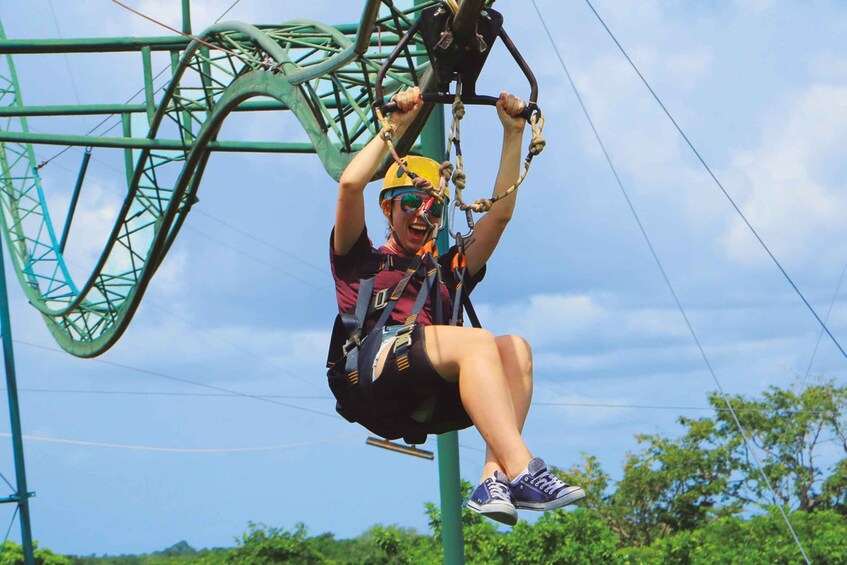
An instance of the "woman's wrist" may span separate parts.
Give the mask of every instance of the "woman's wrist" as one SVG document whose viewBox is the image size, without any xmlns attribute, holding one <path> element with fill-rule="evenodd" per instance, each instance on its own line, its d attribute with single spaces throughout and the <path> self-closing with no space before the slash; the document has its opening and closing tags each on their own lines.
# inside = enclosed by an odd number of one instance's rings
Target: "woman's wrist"
<svg viewBox="0 0 847 565">
<path fill-rule="evenodd" d="M 525 127 L 518 127 L 508 126 L 504 125 L 504 129 L 503 133 L 505 138 L 517 137 L 522 138 Z"/>
</svg>

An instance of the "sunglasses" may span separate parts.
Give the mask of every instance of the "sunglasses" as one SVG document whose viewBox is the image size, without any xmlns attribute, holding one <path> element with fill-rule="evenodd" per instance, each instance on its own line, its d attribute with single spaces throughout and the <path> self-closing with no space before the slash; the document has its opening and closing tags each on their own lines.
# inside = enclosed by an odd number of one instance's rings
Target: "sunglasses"
<svg viewBox="0 0 847 565">
<path fill-rule="evenodd" d="M 438 202 L 432 197 L 426 197 L 426 201 L 422 195 L 414 193 L 407 193 L 401 196 L 400 202 L 402 211 L 407 214 L 414 214 L 425 204 L 429 205 L 427 211 L 432 217 L 440 218 L 443 211 L 443 202 Z"/>
</svg>

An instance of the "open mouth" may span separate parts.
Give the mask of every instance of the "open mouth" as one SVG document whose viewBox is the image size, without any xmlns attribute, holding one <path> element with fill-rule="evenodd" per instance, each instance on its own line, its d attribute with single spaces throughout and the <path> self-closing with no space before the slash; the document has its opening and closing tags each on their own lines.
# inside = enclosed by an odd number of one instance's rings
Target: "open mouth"
<svg viewBox="0 0 847 565">
<path fill-rule="evenodd" d="M 426 237 L 429 230 L 430 229 L 426 226 L 415 224 L 409 225 L 409 231 L 412 238 L 416 240 L 421 240 Z"/>
</svg>

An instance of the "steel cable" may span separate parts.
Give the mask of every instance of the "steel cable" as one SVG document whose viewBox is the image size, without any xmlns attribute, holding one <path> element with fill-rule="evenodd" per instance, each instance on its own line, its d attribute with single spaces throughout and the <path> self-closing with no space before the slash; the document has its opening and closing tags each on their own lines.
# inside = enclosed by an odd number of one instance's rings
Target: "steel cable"
<svg viewBox="0 0 847 565">
<path fill-rule="evenodd" d="M 773 497 L 774 506 L 778 509 L 806 563 L 811 563 L 787 515 L 781 505 L 777 503 L 777 494 L 764 470 L 761 462 L 725 391 L 724 390 L 672 284 L 629 196 L 581 96 L 535 0 L 531 0 L 536 13 L 584 114 L 631 212 L 681 315 L 726 406 L 757 468 Z M 604 27 L 611 33 L 604 23 Z M 616 39 L 615 44 L 620 46 Z M 590 2 L 586 1 L 592 9 Z"/>
</svg>

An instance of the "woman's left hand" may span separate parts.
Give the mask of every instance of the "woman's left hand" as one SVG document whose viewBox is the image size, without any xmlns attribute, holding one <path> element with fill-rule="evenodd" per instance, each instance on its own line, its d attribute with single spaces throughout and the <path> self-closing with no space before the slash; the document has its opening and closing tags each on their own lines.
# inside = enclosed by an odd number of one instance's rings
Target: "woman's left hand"
<svg viewBox="0 0 847 565">
<path fill-rule="evenodd" d="M 526 120 L 519 115 L 527 105 L 522 99 L 502 91 L 496 105 L 498 115 L 505 130 L 512 130 L 518 132 L 522 132 L 526 124 Z"/>
</svg>

